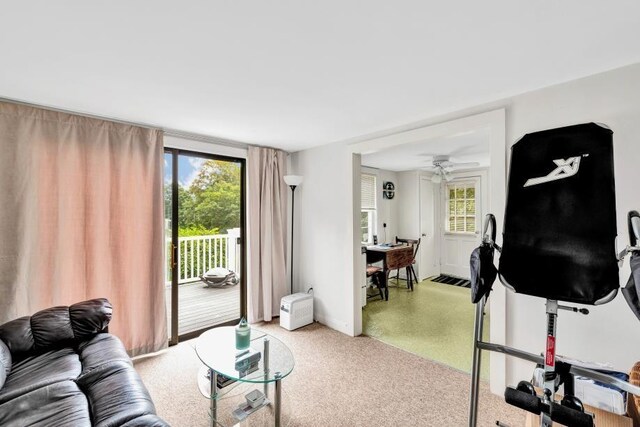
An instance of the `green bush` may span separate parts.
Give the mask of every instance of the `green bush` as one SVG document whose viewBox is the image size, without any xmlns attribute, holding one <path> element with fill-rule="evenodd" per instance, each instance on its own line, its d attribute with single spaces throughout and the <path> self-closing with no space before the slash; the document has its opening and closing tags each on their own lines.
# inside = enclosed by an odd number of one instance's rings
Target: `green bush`
<svg viewBox="0 0 640 427">
<path fill-rule="evenodd" d="M 193 225 L 186 227 L 180 227 L 178 231 L 178 236 L 181 237 L 203 236 L 208 235 L 215 235 L 220 234 L 219 228 L 208 229 L 201 225 Z"/>
</svg>

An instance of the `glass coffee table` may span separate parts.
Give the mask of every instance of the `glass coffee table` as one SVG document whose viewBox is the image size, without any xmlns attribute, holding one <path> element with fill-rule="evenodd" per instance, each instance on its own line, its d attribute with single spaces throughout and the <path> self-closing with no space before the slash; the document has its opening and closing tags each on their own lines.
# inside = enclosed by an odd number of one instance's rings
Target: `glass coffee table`
<svg viewBox="0 0 640 427">
<path fill-rule="evenodd" d="M 241 423 L 251 418 L 253 414 L 262 413 L 263 419 L 269 411 L 268 418 L 273 420 L 273 425 L 280 427 L 282 416 L 282 380 L 291 373 L 294 367 L 294 358 L 288 347 L 278 339 L 262 331 L 251 328 L 250 347 L 246 350 L 235 350 L 235 327 L 218 327 L 205 332 L 197 339 L 195 346 L 196 353 L 204 365 L 198 375 L 199 388 L 204 395 L 210 399 L 210 408 L 211 426 Z M 218 414 L 221 400 L 234 394 L 230 392 L 240 385 L 244 385 L 246 389 L 251 389 L 248 393 L 240 395 L 236 393 L 236 407 L 231 414 Z"/>
</svg>

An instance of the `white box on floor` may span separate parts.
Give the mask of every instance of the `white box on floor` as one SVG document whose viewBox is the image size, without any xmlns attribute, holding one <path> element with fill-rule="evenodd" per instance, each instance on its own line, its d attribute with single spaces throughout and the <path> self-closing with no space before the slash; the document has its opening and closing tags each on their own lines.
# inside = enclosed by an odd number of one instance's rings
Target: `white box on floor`
<svg viewBox="0 0 640 427">
<path fill-rule="evenodd" d="M 609 412 L 623 416 L 626 412 L 626 402 L 625 397 L 620 391 L 597 384 L 592 379 L 581 377 L 574 377 L 574 386 L 575 396 L 584 404 Z M 533 378 L 533 384 L 538 387 L 542 387 L 544 382 L 544 369 L 540 368 L 535 368 Z"/>
<path fill-rule="evenodd" d="M 626 414 L 626 402 L 624 396 L 620 391 L 597 384 L 592 380 L 587 378 L 575 377 L 575 396 L 581 400 L 583 404 L 589 405 L 600 409 L 620 415 Z"/>
<path fill-rule="evenodd" d="M 294 330 L 307 325 L 313 322 L 313 295 L 306 293 L 295 293 L 282 298 L 280 309 L 280 326 L 288 330 Z"/>
</svg>

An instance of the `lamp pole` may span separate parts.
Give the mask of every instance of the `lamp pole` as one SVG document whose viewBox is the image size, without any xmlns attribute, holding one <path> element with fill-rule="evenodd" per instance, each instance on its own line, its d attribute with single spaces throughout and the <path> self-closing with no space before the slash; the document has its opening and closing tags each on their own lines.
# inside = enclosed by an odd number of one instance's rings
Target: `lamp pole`
<svg viewBox="0 0 640 427">
<path fill-rule="evenodd" d="M 291 204 L 292 208 L 291 221 L 291 241 L 290 245 L 291 249 L 290 260 L 291 282 L 291 295 L 293 292 L 293 277 L 294 239 L 294 220 L 295 198 L 295 191 L 297 186 L 301 184 L 303 180 L 303 176 L 293 175 L 284 175 L 283 178 L 286 184 L 291 188 L 292 194 Z"/>
<path fill-rule="evenodd" d="M 295 199 L 295 193 L 296 185 L 290 185 L 292 192 L 292 205 L 291 228 L 291 246 L 290 265 L 290 269 L 291 279 L 290 283 L 291 289 L 290 293 L 293 294 L 293 262 L 294 250 L 293 252 L 294 246 L 294 221 Z"/>
</svg>

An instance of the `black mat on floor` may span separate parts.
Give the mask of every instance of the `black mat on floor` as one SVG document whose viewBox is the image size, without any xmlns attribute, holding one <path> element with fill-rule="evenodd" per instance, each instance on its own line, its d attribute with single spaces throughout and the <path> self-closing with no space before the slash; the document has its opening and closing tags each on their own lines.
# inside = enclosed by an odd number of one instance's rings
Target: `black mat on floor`
<svg viewBox="0 0 640 427">
<path fill-rule="evenodd" d="M 471 285 L 469 280 L 463 279 L 458 278 L 446 275 L 442 275 L 435 277 L 427 279 L 434 282 L 452 285 L 461 287 L 470 288 Z"/>
</svg>

